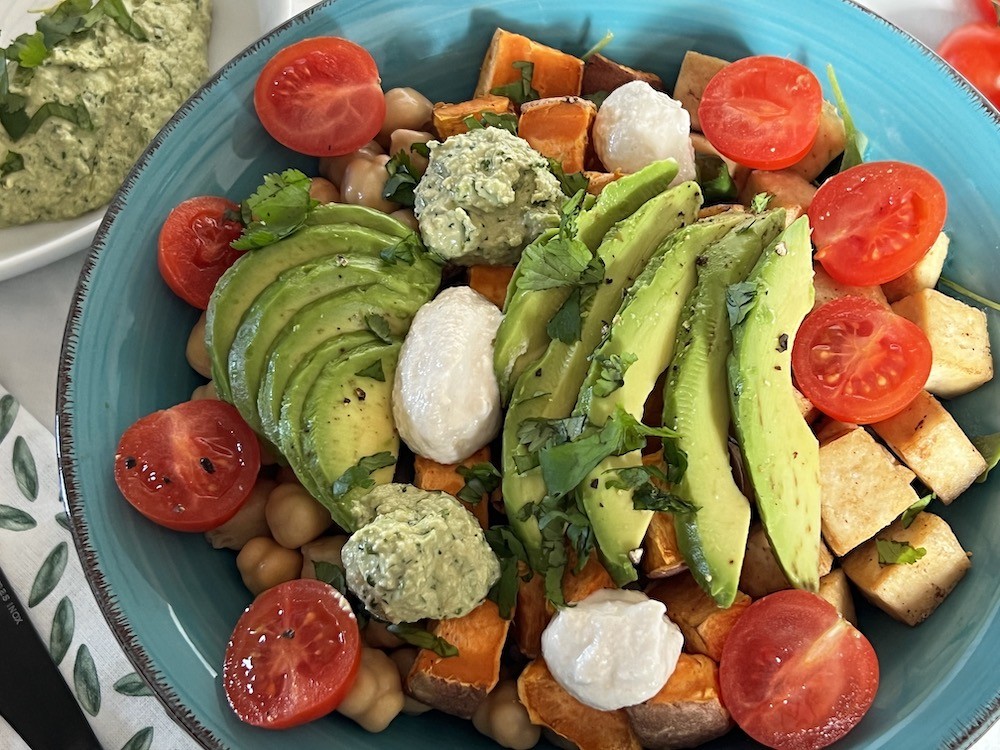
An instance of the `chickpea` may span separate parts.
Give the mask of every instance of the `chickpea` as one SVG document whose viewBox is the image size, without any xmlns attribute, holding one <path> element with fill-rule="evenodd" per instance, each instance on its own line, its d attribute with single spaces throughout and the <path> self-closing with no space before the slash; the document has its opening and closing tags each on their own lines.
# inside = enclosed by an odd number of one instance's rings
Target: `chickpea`
<svg viewBox="0 0 1000 750">
<path fill-rule="evenodd" d="M 252 489 L 249 498 L 231 519 L 218 527 L 209 531 L 204 536 L 215 549 L 226 548 L 239 551 L 251 538 L 268 535 L 269 531 L 264 512 L 268 496 L 276 485 L 274 481 L 266 479 L 259 479 Z"/>
<path fill-rule="evenodd" d="M 538 744 L 541 734 L 541 727 L 532 724 L 527 711 L 518 698 L 516 680 L 503 680 L 491 691 L 473 714 L 472 721 L 478 731 L 494 740 L 503 747 L 515 750 L 527 750 Z"/>
<path fill-rule="evenodd" d="M 362 647 L 361 661 L 355 681 L 350 691 L 336 709 L 340 713 L 356 722 L 369 732 L 379 732 L 385 729 L 400 712 L 405 702 L 398 672 L 393 662 L 385 653 L 377 649 Z"/>
<path fill-rule="evenodd" d="M 374 619 L 370 619 L 364 630 L 364 639 L 366 644 L 370 647 L 385 650 L 390 650 L 402 646 L 404 642 L 394 634 L 388 630 L 388 624 Z"/>
<path fill-rule="evenodd" d="M 406 680 L 418 654 L 418 649 L 411 647 L 397 648 L 388 654 L 399 671 L 403 687 L 404 701 L 402 712 L 408 715 L 419 715 L 433 709 L 432 707 L 419 701 L 408 694 L 406 690 Z"/>
<path fill-rule="evenodd" d="M 317 562 L 327 562 L 343 568 L 341 552 L 348 538 L 345 534 L 335 536 L 324 536 L 302 545 L 300 550 L 303 556 L 303 564 L 299 578 L 316 578 L 316 573 L 314 565 Z"/>
<path fill-rule="evenodd" d="M 401 129 L 419 130 L 431 122 L 433 106 L 429 99 L 412 88 L 406 87 L 389 89 L 384 95 L 386 106 L 386 112 L 378 138 L 380 143 L 387 144 L 393 131 Z"/>
<path fill-rule="evenodd" d="M 356 158 L 370 158 L 385 153 L 383 148 L 375 141 L 371 141 L 360 149 L 354 152 L 344 155 L 332 157 L 320 157 L 318 168 L 319 174 L 337 186 L 342 186 L 345 171 L 349 163 Z"/>
<path fill-rule="evenodd" d="M 206 320 L 206 313 L 203 312 L 194 326 L 189 336 L 186 347 L 186 358 L 191 367 L 199 374 L 207 378 L 212 378 L 210 356 L 205 342 Z"/>
<path fill-rule="evenodd" d="M 340 201 L 340 192 L 338 188 L 334 183 L 327 179 L 322 177 L 311 177 L 309 193 L 311 198 L 322 204 L 332 203 Z"/>
<path fill-rule="evenodd" d="M 419 222 L 411 209 L 403 208 L 392 212 L 390 215 L 394 218 L 405 224 L 415 231 L 419 230 Z"/>
<path fill-rule="evenodd" d="M 272 535 L 277 542 L 288 549 L 296 549 L 315 539 L 333 524 L 328 511 L 299 484 L 278 484 L 269 495 L 265 510 L 266 519 Z"/>
<path fill-rule="evenodd" d="M 435 137 L 429 132 L 406 129 L 398 129 L 392 132 L 388 154 L 394 156 L 402 150 L 409 156 L 411 163 L 418 174 L 423 174 L 428 164 L 428 159 L 420 154 L 410 149 L 414 143 L 426 143 Z"/>
<path fill-rule="evenodd" d="M 398 208 L 398 204 L 385 200 L 381 195 L 389 175 L 385 168 L 390 157 L 384 154 L 369 158 L 365 157 L 353 159 L 346 167 L 341 185 L 342 201 L 345 203 L 366 206 L 389 214 Z"/>
<path fill-rule="evenodd" d="M 301 568 L 301 554 L 296 550 L 286 549 L 269 537 L 261 536 L 248 540 L 237 556 L 237 566 L 246 587 L 255 596 L 268 589 L 279 584 L 296 578 Z"/>
<path fill-rule="evenodd" d="M 209 382 L 194 389 L 189 400 L 218 400 L 218 395 L 215 388 L 214 381 L 209 381 Z"/>
</svg>

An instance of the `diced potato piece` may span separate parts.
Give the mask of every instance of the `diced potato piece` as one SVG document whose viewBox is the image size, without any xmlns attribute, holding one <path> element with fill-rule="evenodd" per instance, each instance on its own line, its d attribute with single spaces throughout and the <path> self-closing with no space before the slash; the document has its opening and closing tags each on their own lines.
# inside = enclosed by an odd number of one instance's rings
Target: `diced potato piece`
<svg viewBox="0 0 1000 750">
<path fill-rule="evenodd" d="M 481 294 L 502 309 L 505 303 L 508 287 L 514 271 L 514 266 L 473 265 L 469 267 L 468 276 L 470 287 Z"/>
<path fill-rule="evenodd" d="M 487 94 L 468 101 L 457 103 L 436 103 L 433 108 L 432 115 L 433 126 L 438 136 L 442 140 L 453 135 L 468 132 L 468 126 L 465 122 L 466 118 L 473 116 L 480 121 L 482 112 L 490 112 L 496 114 L 514 114 L 514 109 L 511 101 L 506 97 Z"/>
<path fill-rule="evenodd" d="M 531 84 L 541 98 L 565 96 L 578 96 L 581 91 L 584 64 L 582 60 L 559 50 L 535 42 L 527 37 L 497 28 L 485 56 L 474 96 L 480 97 L 490 94 L 493 89 L 521 80 L 522 72 L 512 64 L 520 61 L 531 62 L 534 66 Z"/>
<path fill-rule="evenodd" d="M 612 173 L 588 170 L 584 170 L 584 175 L 588 181 L 587 192 L 592 195 L 599 195 L 607 185 L 621 178 L 625 174 L 617 170 Z"/>
<path fill-rule="evenodd" d="M 518 677 L 518 697 L 528 711 L 532 723 L 548 727 L 561 736 L 573 742 L 582 750 L 640 750 L 641 746 L 630 725 L 628 715 L 624 709 L 613 711 L 601 711 L 581 703 L 564 690 L 553 677 L 544 661 L 540 657 L 531 662 Z"/>
<path fill-rule="evenodd" d="M 415 476 L 414 481 L 415 486 L 428 491 L 442 491 L 456 497 L 465 486 L 465 478 L 458 473 L 458 466 L 472 467 L 476 464 L 490 461 L 490 446 L 485 446 L 458 464 L 441 464 L 423 456 L 415 456 L 414 463 Z M 459 500 L 476 518 L 484 529 L 489 527 L 488 511 L 489 507 L 489 498 L 485 496 L 480 502 L 472 504 Z"/>
<path fill-rule="evenodd" d="M 824 101 L 817 136 L 813 146 L 804 158 L 788 168 L 810 182 L 816 179 L 833 160 L 844 151 L 846 142 L 845 126 L 835 106 L 828 101 Z"/>
<path fill-rule="evenodd" d="M 643 544 L 644 552 L 642 560 L 642 567 L 648 577 L 653 578 L 661 578 L 673 575 L 686 569 L 686 563 L 681 553 L 677 542 L 673 519 L 669 513 L 661 512 L 655 512 L 652 517 L 645 536 Z"/>
<path fill-rule="evenodd" d="M 686 573 L 655 582 L 646 592 L 648 596 L 666 604 L 668 615 L 680 628 L 684 636 L 687 650 L 703 654 L 716 661 L 720 659 L 724 644 L 733 626 L 751 602 L 750 597 L 738 590 L 733 604 L 727 609 L 720 608 L 709 595 L 703 591 L 692 575 Z"/>
<path fill-rule="evenodd" d="M 834 299 L 846 296 L 859 296 L 874 300 L 887 308 L 889 304 L 881 287 L 877 285 L 869 286 L 855 286 L 843 285 L 836 281 L 828 274 L 820 263 L 814 263 L 814 310 Z"/>
<path fill-rule="evenodd" d="M 948 524 L 938 516 L 921 511 L 907 529 L 903 527 L 900 519 L 842 560 L 847 575 L 870 601 L 896 619 L 912 626 L 920 623 L 932 613 L 953 589 L 971 565 L 968 555 L 962 548 Z M 926 555 L 912 564 L 880 564 L 875 539 L 909 543 L 914 548 L 926 550 Z"/>
<path fill-rule="evenodd" d="M 705 88 L 712 77 L 728 64 L 728 61 L 691 50 L 686 52 L 681 64 L 674 90 L 673 95 L 690 114 L 692 131 L 701 131 L 700 122 L 697 112 Z"/>
<path fill-rule="evenodd" d="M 748 536 L 747 547 L 740 579 L 740 589 L 753 598 L 758 598 L 777 591 L 792 588 L 774 555 L 763 527 L 759 524 L 752 527 Z M 822 576 L 829 572 L 832 567 L 833 558 L 825 544 L 820 540 L 818 576 Z"/>
<path fill-rule="evenodd" d="M 814 426 L 814 431 L 818 441 L 821 446 L 832 441 L 837 439 L 858 428 L 856 424 L 842 422 L 829 417 L 823 417 L 821 421 Z"/>
<path fill-rule="evenodd" d="M 923 289 L 892 304 L 892 309 L 921 328 L 930 340 L 933 356 L 932 368 L 925 387 L 927 391 L 945 398 L 952 398 L 971 391 L 992 379 L 994 373 L 985 313 L 933 289 Z"/>
<path fill-rule="evenodd" d="M 421 649 L 406 679 L 407 692 L 419 701 L 450 714 L 470 719 L 476 709 L 498 682 L 501 656 L 510 622 L 500 617 L 497 605 L 489 599 L 462 617 L 438 621 L 430 628 L 433 634 L 444 639 L 458 649 L 458 656 L 442 657 L 427 649 Z"/>
<path fill-rule="evenodd" d="M 842 568 L 835 568 L 820 578 L 818 595 L 832 604 L 844 619 L 856 626 L 857 622 L 856 611 L 847 577 Z"/>
<path fill-rule="evenodd" d="M 919 499 L 911 484 L 915 474 L 895 460 L 887 449 L 875 441 L 864 428 L 860 427 L 820 447 L 821 517 L 823 537 L 835 555 L 842 556 L 883 529 L 911 505 Z"/>
<path fill-rule="evenodd" d="M 624 65 L 608 58 L 599 53 L 595 53 L 585 62 L 581 90 L 584 95 L 595 94 L 601 92 L 608 93 L 625 84 L 637 80 L 647 82 L 653 89 L 663 91 L 663 82 L 657 74 L 651 72 L 638 70 Z"/>
<path fill-rule="evenodd" d="M 898 278 L 881 286 L 889 302 L 893 302 L 924 289 L 934 288 L 938 283 L 949 248 L 950 240 L 947 234 L 941 232 L 936 240 L 922 259 L 911 269 Z"/>
<path fill-rule="evenodd" d="M 740 201 L 749 206 L 756 194 L 765 193 L 772 196 L 768 206 L 774 208 L 785 208 L 788 215 L 787 220 L 793 221 L 807 211 L 817 190 L 812 184 L 791 170 L 768 171 L 764 170 L 751 170 L 740 194 Z"/>
<path fill-rule="evenodd" d="M 542 99 L 525 103 L 521 108 L 517 134 L 544 156 L 558 161 L 566 173 L 583 171 L 590 138 L 590 130 L 597 111 L 597 106 L 589 100 L 574 96 Z"/>
<path fill-rule="evenodd" d="M 724 161 L 739 194 L 743 189 L 751 171 L 748 167 L 741 165 L 719 153 L 703 134 L 694 130 L 691 134 L 691 142 L 696 154 L 704 154 L 718 157 Z"/>
<path fill-rule="evenodd" d="M 672 750 L 676 748 L 692 748 L 724 734 L 732 727 L 731 716 L 722 704 L 717 664 L 706 656 L 682 653 L 673 674 L 657 694 L 642 704 L 626 708 L 632 728 L 644 748 L 651 750 Z"/>
<path fill-rule="evenodd" d="M 986 468 L 985 460 L 947 410 L 929 393 L 923 391 L 899 414 L 871 426 L 893 451 L 942 502 L 949 504 L 974 482 Z"/>
<path fill-rule="evenodd" d="M 814 423 L 821 415 L 820 411 L 813 405 L 811 401 L 807 398 L 797 389 L 793 388 L 793 395 L 803 418 L 808 424 Z"/>
</svg>

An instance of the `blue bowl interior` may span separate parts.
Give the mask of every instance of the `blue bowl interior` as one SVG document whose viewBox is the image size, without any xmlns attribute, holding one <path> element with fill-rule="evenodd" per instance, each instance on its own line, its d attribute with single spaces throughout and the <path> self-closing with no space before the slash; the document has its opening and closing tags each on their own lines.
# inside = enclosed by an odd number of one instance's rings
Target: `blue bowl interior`
<svg viewBox="0 0 1000 750">
<path fill-rule="evenodd" d="M 611 29 L 616 37 L 605 53 L 633 66 L 655 70 L 670 84 L 687 48 L 728 58 L 762 53 L 793 57 L 811 67 L 824 82 L 826 63 L 833 63 L 857 124 L 871 139 L 869 159 L 890 158 L 920 163 L 942 179 L 951 201 L 947 228 L 953 241 L 945 275 L 992 298 L 1000 298 L 1000 280 L 993 272 L 1000 248 L 1000 216 L 990 204 L 1000 192 L 1000 123 L 997 115 L 930 52 L 877 17 L 844 0 L 732 0 L 724 5 L 685 0 L 667 3 L 494 0 L 474 9 L 460 2 L 340 1 L 311 10 L 244 52 L 179 112 L 141 160 L 113 203 L 86 263 L 68 324 L 59 394 L 60 459 L 77 542 L 101 605 L 137 665 L 177 717 L 205 746 L 241 748 L 420 748 L 493 746 L 469 724 L 435 712 L 420 718 L 401 717 L 384 733 L 372 736 L 338 715 L 283 733 L 267 733 L 243 725 L 229 712 L 218 677 L 228 634 L 249 599 L 236 571 L 233 552 L 213 550 L 200 536 L 170 532 L 144 520 L 122 500 L 112 480 L 112 459 L 120 433 L 139 416 L 187 399 L 201 380 L 187 366 L 183 350 L 198 313 L 173 296 L 159 278 L 155 260 L 156 230 L 172 206 L 193 194 L 221 194 L 238 200 L 251 192 L 265 173 L 295 167 L 314 173 L 314 161 L 281 148 L 264 133 L 253 112 L 251 93 L 259 66 L 283 45 L 314 35 L 343 35 L 365 45 L 377 59 L 385 87 L 412 85 L 434 100 L 459 101 L 470 97 L 493 28 L 503 26 L 579 55 Z M 999 594 L 991 575 L 1000 565 L 997 479 L 971 489 L 951 507 L 935 505 L 973 556 L 973 569 L 933 618 L 911 630 L 861 603 L 861 625 L 879 653 L 882 682 L 875 704 L 860 726 L 838 745 L 845 748 L 965 747 L 985 730 L 1000 703 L 1000 653 L 991 646 L 1000 639 Z M 1000 384 L 994 382 L 948 405 L 970 435 L 1000 431 Z M 745 736 L 735 732 L 709 746 L 715 749 L 748 746 Z M 997 348 L 1000 320 L 990 311 L 992 339 Z"/>
</svg>

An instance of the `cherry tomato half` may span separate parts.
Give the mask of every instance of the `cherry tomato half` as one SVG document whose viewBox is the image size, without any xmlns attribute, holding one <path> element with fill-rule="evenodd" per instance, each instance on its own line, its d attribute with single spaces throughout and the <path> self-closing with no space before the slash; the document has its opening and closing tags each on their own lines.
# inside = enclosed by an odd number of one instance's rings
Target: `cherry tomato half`
<svg viewBox="0 0 1000 750">
<path fill-rule="evenodd" d="M 994 23 L 998 21 L 998 12 L 994 0 L 974 0 L 974 4 L 977 12 L 983 21 Z"/>
<path fill-rule="evenodd" d="M 962 25 L 947 35 L 938 48 L 938 53 L 957 70 L 996 107 L 1000 109 L 1000 27 L 994 14 L 993 20 Z"/>
<path fill-rule="evenodd" d="M 861 286 L 881 284 L 897 278 L 914 266 L 927 252 L 944 226 L 947 204 L 944 188 L 933 175 L 918 166 L 892 161 L 863 163 L 834 176 L 820 186 L 807 212 L 813 229 L 812 239 L 817 249 L 815 257 L 834 280 L 843 284 Z"/>
<path fill-rule="evenodd" d="M 742 59 L 728 65 L 713 77 L 706 87 L 698 109 L 698 115 L 704 135 L 719 152 L 738 163 L 757 169 L 778 170 L 795 164 L 809 152 L 817 136 L 823 100 L 821 87 L 815 75 L 806 67 L 790 59 L 768 56 L 756 56 Z"/>
<path fill-rule="evenodd" d="M 330 585 L 314 579 L 296 579 L 278 585 L 260 594 L 239 619 L 227 647 L 224 664 L 223 681 L 228 701 L 241 720 L 255 726 L 273 729 L 292 727 L 326 715 L 337 707 L 353 685 L 361 659 L 361 644 L 357 621 L 344 597 Z"/>
<path fill-rule="evenodd" d="M 792 369 L 798 388 L 820 411 L 837 420 L 858 424 L 868 424 L 888 418 L 898 413 L 914 399 L 925 385 L 932 364 L 932 352 L 927 337 L 919 327 L 873 300 L 856 296 L 847 296 L 830 301 L 807 315 L 796 334 L 792 354 Z"/>
<path fill-rule="evenodd" d="M 293 150 L 313 156 L 336 156 L 356 151 L 377 135 L 383 123 L 386 107 L 376 63 L 363 47 L 345 39 L 334 37 L 318 37 L 300 41 L 281 50 L 265 65 L 256 82 L 254 104 L 261 123 L 272 137 Z"/>
<path fill-rule="evenodd" d="M 723 701 L 740 727 L 755 740 L 778 750 L 812 750 L 830 745 L 851 730 L 870 708 L 878 688 L 879 672 L 876 655 L 869 641 L 839 614 L 831 604 L 814 594 L 795 589 L 773 593 L 754 602 L 739 618 L 726 640 L 720 660 L 720 684 Z"/>
<path fill-rule="evenodd" d="M 215 400 L 196 400 L 182 403 L 143 417 L 129 427 L 121 437 L 115 457 L 115 480 L 124 497 L 141 513 L 154 522 L 179 531 L 203 532 L 213 529 L 230 519 L 247 499 L 255 483 L 260 467 L 260 451 L 257 437 L 231 404 Z"/>
<path fill-rule="evenodd" d="M 239 213 L 239 206 L 223 197 L 201 196 L 185 200 L 170 212 L 161 229 L 158 242 L 158 264 L 162 277 L 173 292 L 190 304 L 202 310 L 206 309 L 217 281 L 243 252 L 230 248 L 230 243 L 239 237 L 243 228 L 240 222 L 227 216 L 227 212 Z"/>
</svg>

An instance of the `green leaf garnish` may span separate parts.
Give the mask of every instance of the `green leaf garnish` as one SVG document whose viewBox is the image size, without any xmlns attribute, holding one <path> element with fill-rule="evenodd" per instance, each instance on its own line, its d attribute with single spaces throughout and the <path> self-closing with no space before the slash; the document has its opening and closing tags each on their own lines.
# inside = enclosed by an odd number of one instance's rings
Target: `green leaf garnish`
<svg viewBox="0 0 1000 750">
<path fill-rule="evenodd" d="M 463 119 L 464 123 L 469 130 L 483 129 L 487 127 L 492 127 L 505 130 L 514 135 L 518 135 L 518 122 L 515 115 L 508 113 L 496 113 L 488 110 L 484 110 L 475 115 L 470 115 Z"/>
<path fill-rule="evenodd" d="M 366 327 L 382 341 L 387 344 L 393 343 L 392 334 L 388 323 L 384 317 L 374 314 L 367 314 L 365 318 Z"/>
<path fill-rule="evenodd" d="M 758 214 L 764 212 L 767 208 L 774 196 L 768 193 L 763 192 L 757 194 L 752 198 L 750 206 L 751 212 Z"/>
<path fill-rule="evenodd" d="M 845 131 L 845 148 L 840 167 L 841 172 L 864 162 L 864 155 L 868 142 L 867 136 L 856 127 L 838 82 L 832 64 L 827 64 L 827 75 L 833 91 L 837 108 L 844 123 Z"/>
<path fill-rule="evenodd" d="M 316 578 L 332 586 L 346 596 L 349 592 L 346 582 L 346 575 L 344 569 L 340 566 L 330 562 L 322 561 L 317 560 L 313 562 Z"/>
<path fill-rule="evenodd" d="M 593 394 L 600 398 L 606 397 L 624 385 L 624 376 L 629 367 L 637 361 L 637 355 L 628 352 L 620 354 L 602 355 L 596 357 L 595 362 L 599 369 L 598 379 L 593 388 Z"/>
<path fill-rule="evenodd" d="M 13 151 L 8 151 L 4 159 L 0 164 L 0 179 L 24 169 L 24 160 L 21 154 Z"/>
<path fill-rule="evenodd" d="M 382 198 L 409 207 L 414 206 L 414 190 L 420 177 L 413 165 L 409 155 L 403 150 L 401 150 L 386 163 L 385 168 L 389 175 L 382 192 Z"/>
<path fill-rule="evenodd" d="M 95 10 L 99 9 L 108 17 L 115 21 L 119 28 L 127 34 L 139 41 L 148 41 L 148 36 L 145 31 L 134 19 L 128 11 L 122 0 L 99 0 L 95 6 Z"/>
<path fill-rule="evenodd" d="M 265 176 L 263 184 L 247 199 L 241 203 L 241 214 L 245 227 L 240 237 L 231 243 L 232 248 L 242 250 L 251 250 L 268 246 L 292 234 L 304 224 L 309 211 L 318 203 L 309 196 L 310 178 L 299 170 L 289 169 L 280 174 L 272 173 Z"/>
<path fill-rule="evenodd" d="M 460 653 L 457 648 L 446 640 L 433 634 L 420 626 L 408 623 L 388 624 L 387 630 L 395 635 L 408 644 L 432 651 L 443 658 L 456 656 Z"/>
<path fill-rule="evenodd" d="M 648 510 L 664 512 L 679 515 L 694 513 L 699 509 L 696 505 L 658 486 L 656 481 L 667 483 L 667 475 L 657 467 L 646 465 L 621 469 L 612 469 L 607 473 L 614 473 L 616 477 L 605 482 L 607 488 L 629 490 L 633 491 L 633 507 L 637 510 Z"/>
<path fill-rule="evenodd" d="M 518 587 L 518 581 L 521 577 L 519 568 L 522 563 L 528 571 L 524 580 L 529 580 L 532 574 L 528 565 L 527 554 L 523 544 L 510 527 L 500 525 L 489 528 L 485 533 L 486 540 L 490 545 L 500 564 L 500 576 L 487 595 L 489 599 L 495 602 L 503 619 L 510 619 L 516 602 Z"/>
<path fill-rule="evenodd" d="M 37 31 L 30 34 L 23 34 L 16 38 L 7 48 L 4 56 L 8 59 L 16 61 L 19 66 L 26 68 L 35 68 L 50 56 L 50 50 L 46 45 L 42 33 Z"/>
<path fill-rule="evenodd" d="M 525 445 L 528 453 L 534 453 L 544 448 L 572 441 L 581 436 L 587 424 L 586 414 L 557 419 L 527 418 L 518 427 L 517 436 L 519 444 Z"/>
<path fill-rule="evenodd" d="M 370 365 L 362 370 L 356 373 L 356 376 L 361 377 L 369 378 L 379 382 L 385 382 L 385 377 L 382 360 L 378 359 Z"/>
<path fill-rule="evenodd" d="M 582 288 L 578 287 L 572 291 L 563 304 L 546 326 L 546 332 L 550 339 L 558 340 L 566 344 L 571 344 L 580 340 L 582 329 Z"/>
<path fill-rule="evenodd" d="M 526 247 L 519 263 L 517 289 L 538 290 L 569 286 L 575 286 L 598 283 L 603 279 L 603 267 L 592 251 L 583 242 L 576 238 L 576 223 L 585 193 L 579 190 L 574 196 L 565 202 L 561 209 L 559 232 L 545 243 L 533 243 Z"/>
<path fill-rule="evenodd" d="M 500 486 L 501 476 L 500 472 L 489 462 L 481 462 L 470 467 L 462 465 L 457 467 L 458 474 L 464 478 L 465 482 L 464 486 L 457 494 L 458 499 L 474 505 L 482 501 L 484 497 L 488 496 Z"/>
<path fill-rule="evenodd" d="M 601 107 L 610 93 L 609 91 L 602 90 L 592 93 L 583 95 L 584 98 L 594 103 L 599 108 Z"/>
<path fill-rule="evenodd" d="M 752 309 L 756 301 L 757 289 L 753 282 L 742 282 L 728 286 L 726 293 L 726 304 L 730 326 L 733 327 L 742 322 Z"/>
<path fill-rule="evenodd" d="M 986 461 L 986 468 L 979 476 L 976 481 L 978 483 L 983 483 L 987 481 L 988 476 L 991 471 L 1000 461 L 1000 432 L 986 435 L 974 437 L 970 440 Z"/>
<path fill-rule="evenodd" d="M 340 500 L 353 489 L 368 489 L 376 485 L 371 475 L 374 471 L 396 464 L 396 458 L 388 451 L 378 453 L 363 457 L 352 467 L 346 470 L 334 483 L 332 487 L 333 500 Z"/>
<path fill-rule="evenodd" d="M 929 493 L 915 502 L 904 511 L 901 517 L 901 521 L 903 528 L 908 528 L 919 513 L 924 510 L 931 501 L 936 497 L 935 493 Z"/>
<path fill-rule="evenodd" d="M 738 194 L 738 190 L 725 161 L 719 157 L 711 154 L 697 153 L 695 157 L 696 179 L 702 190 L 706 203 L 716 203 L 729 202 L 735 200 Z"/>
<path fill-rule="evenodd" d="M 539 94 L 532 86 L 532 81 L 534 69 L 534 63 L 527 61 L 514 61 L 511 66 L 520 71 L 520 78 L 509 84 L 493 88 L 490 93 L 508 98 L 517 105 L 539 98 Z"/>
<path fill-rule="evenodd" d="M 926 555 L 926 548 L 914 548 L 908 543 L 885 539 L 876 539 L 876 545 L 879 564 L 883 565 L 892 564 L 913 564 Z"/>
<path fill-rule="evenodd" d="M 416 232 L 411 232 L 391 246 L 380 251 L 379 256 L 387 265 L 395 265 L 398 261 L 409 265 L 413 265 L 416 259 L 417 254 L 423 251 L 423 246 L 419 236 Z"/>
<path fill-rule="evenodd" d="M 939 278 L 939 285 L 943 286 L 961 295 L 973 300 L 994 310 L 1000 311 L 1000 304 L 988 298 L 978 294 L 955 282 L 943 277 Z"/>
<path fill-rule="evenodd" d="M 570 198 L 574 198 L 581 191 L 586 192 L 589 185 L 589 181 L 583 172 L 576 172 L 567 174 L 558 160 L 549 158 L 548 161 L 550 170 L 559 182 L 563 193 Z"/>
<path fill-rule="evenodd" d="M 581 57 L 582 60 L 587 61 L 594 55 L 599 53 L 614 39 L 614 35 L 609 29 L 604 36 Z"/>
<path fill-rule="evenodd" d="M 410 147 L 411 152 L 425 158 L 429 158 L 430 150 L 428 143 L 424 142 L 413 142 Z"/>
</svg>

